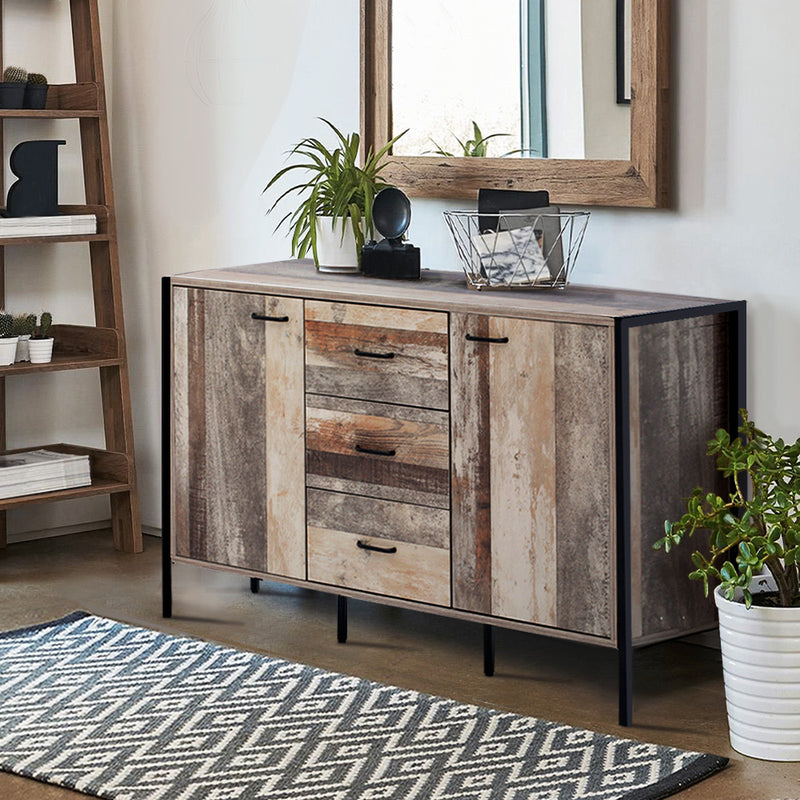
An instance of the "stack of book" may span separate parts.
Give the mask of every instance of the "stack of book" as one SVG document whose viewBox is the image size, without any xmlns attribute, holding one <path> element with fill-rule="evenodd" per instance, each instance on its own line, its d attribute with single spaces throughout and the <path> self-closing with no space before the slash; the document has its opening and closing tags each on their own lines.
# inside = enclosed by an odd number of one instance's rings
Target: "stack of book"
<svg viewBox="0 0 800 800">
<path fill-rule="evenodd" d="M 85 454 L 71 454 L 41 449 L 11 454 L 0 455 L 0 499 L 37 493 L 57 491 L 91 484 L 89 457 Z"/>
<path fill-rule="evenodd" d="M 0 216 L 0 238 L 8 238 L 94 234 L 97 232 L 97 219 L 95 214 L 60 214 L 51 216 L 9 217 Z"/>
</svg>

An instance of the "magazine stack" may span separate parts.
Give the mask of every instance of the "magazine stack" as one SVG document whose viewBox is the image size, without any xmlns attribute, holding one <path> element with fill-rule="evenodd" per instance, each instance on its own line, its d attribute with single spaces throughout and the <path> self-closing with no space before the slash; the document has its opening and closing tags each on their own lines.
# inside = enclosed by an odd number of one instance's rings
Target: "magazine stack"
<svg viewBox="0 0 800 800">
<path fill-rule="evenodd" d="M 91 484 L 89 458 L 88 454 L 73 454 L 44 449 L 0 455 L 0 498 L 8 498 L 31 494 L 57 491 Z"/>
</svg>

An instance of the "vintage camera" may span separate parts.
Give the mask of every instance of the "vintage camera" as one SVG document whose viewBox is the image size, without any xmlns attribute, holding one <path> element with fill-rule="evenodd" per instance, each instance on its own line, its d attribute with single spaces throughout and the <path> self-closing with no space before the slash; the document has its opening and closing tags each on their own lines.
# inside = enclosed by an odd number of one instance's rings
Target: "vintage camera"
<svg viewBox="0 0 800 800">
<path fill-rule="evenodd" d="M 399 188 L 387 187 L 379 192 L 374 198 L 372 210 L 373 220 L 376 228 L 385 238 L 378 242 L 372 241 L 362 247 L 361 270 L 364 275 L 379 278 L 412 280 L 420 278 L 420 249 L 402 240 L 402 236 L 409 227 L 411 218 L 411 205 L 406 195 Z"/>
</svg>

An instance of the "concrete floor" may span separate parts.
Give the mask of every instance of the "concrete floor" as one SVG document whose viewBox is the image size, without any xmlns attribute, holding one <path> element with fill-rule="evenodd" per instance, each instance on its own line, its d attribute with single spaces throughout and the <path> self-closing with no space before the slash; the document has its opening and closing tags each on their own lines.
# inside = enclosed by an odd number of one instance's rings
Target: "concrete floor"
<svg viewBox="0 0 800 800">
<path fill-rule="evenodd" d="M 683 641 L 652 646 L 635 652 L 634 728 L 624 729 L 616 725 L 617 705 L 616 654 L 606 649 L 502 630 L 497 631 L 497 670 L 493 679 L 482 676 L 482 633 L 479 625 L 351 600 L 348 644 L 336 643 L 336 599 L 331 595 L 264 583 L 258 596 L 250 593 L 248 580 L 212 570 L 178 565 L 174 571 L 174 617 L 165 621 L 161 616 L 160 573 L 160 540 L 146 537 L 144 554 L 131 556 L 115 552 L 109 532 L 96 532 L 10 545 L 0 557 L 0 629 L 9 629 L 55 618 L 77 609 L 164 631 L 188 635 L 417 690 L 623 736 L 728 756 L 732 762 L 725 771 L 681 793 L 680 800 L 765 800 L 800 797 L 800 763 L 774 763 L 748 759 L 729 749 L 719 651 Z M 0 772 L 0 797 L 4 800 L 51 800 L 84 796 Z"/>
</svg>

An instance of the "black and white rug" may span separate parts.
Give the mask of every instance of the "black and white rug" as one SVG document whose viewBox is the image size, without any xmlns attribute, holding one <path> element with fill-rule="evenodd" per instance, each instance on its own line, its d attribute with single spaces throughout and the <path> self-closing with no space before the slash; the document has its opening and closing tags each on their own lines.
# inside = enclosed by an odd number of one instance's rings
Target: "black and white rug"
<svg viewBox="0 0 800 800">
<path fill-rule="evenodd" d="M 674 793 L 722 768 L 728 759 L 604 735 L 565 725 L 482 708 L 186 638 L 181 638 L 78 612 L 60 620 L 0 635 L 0 769 L 105 798 L 121 800 L 468 800 L 655 800 Z"/>
</svg>

